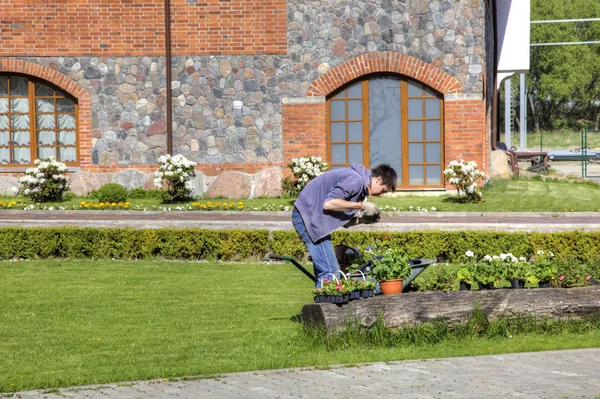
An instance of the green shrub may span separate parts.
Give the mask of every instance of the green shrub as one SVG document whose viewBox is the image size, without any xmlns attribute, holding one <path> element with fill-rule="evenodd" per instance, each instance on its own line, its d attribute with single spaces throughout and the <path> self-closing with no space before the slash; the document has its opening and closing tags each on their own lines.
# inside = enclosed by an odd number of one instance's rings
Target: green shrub
<svg viewBox="0 0 600 399">
<path fill-rule="evenodd" d="M 131 200 L 132 199 L 153 199 L 162 200 L 164 196 L 164 190 L 148 190 L 141 188 L 134 188 L 127 191 L 127 198 Z"/>
<path fill-rule="evenodd" d="M 127 196 L 127 192 L 125 188 L 120 185 L 116 183 L 109 183 L 100 187 L 100 188 L 97 192 L 97 197 L 99 201 L 103 203 L 106 202 L 115 203 L 122 202 L 126 201 Z"/>
</svg>

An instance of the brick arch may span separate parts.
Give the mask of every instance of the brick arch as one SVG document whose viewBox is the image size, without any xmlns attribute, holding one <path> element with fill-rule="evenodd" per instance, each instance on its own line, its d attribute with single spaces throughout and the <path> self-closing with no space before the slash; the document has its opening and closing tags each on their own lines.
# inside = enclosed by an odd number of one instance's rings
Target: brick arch
<svg viewBox="0 0 600 399">
<path fill-rule="evenodd" d="M 381 72 L 388 72 L 401 74 L 421 82 L 443 94 L 456 93 L 462 92 L 462 84 L 454 77 L 433 65 L 407 55 L 393 52 L 375 52 L 356 57 L 332 68 L 326 73 L 315 80 L 308 90 L 307 96 L 326 96 L 349 82 L 364 75 Z"/>
<path fill-rule="evenodd" d="M 79 150 L 80 164 L 83 166 L 92 164 L 91 149 L 91 102 L 89 93 L 85 88 L 63 74 L 53 69 L 23 60 L 15 59 L 0 59 L 0 72 L 7 72 L 18 73 L 39 78 L 49 82 L 55 85 L 76 98 L 78 102 L 79 130 Z"/>
</svg>

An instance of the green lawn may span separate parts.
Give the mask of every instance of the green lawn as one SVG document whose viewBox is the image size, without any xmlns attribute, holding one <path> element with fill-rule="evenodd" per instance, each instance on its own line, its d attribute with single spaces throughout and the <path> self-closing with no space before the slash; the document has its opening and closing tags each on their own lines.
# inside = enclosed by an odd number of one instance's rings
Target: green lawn
<svg viewBox="0 0 600 399">
<path fill-rule="evenodd" d="M 311 282 L 289 264 L 274 265 L 178 262 L 23 261 L 0 263 L 0 392 L 143 379 L 202 375 L 237 371 L 306 366 L 322 366 L 378 361 L 592 347 L 600 345 L 599 331 L 553 335 L 523 335 L 510 338 L 448 340 L 438 344 L 375 348 L 369 347 L 331 350 L 305 333 L 297 320 L 302 305 L 311 301 Z"/>
<path fill-rule="evenodd" d="M 503 181 L 495 181 L 487 185 L 484 190 L 484 202 L 477 204 L 464 204 L 459 202 L 457 197 L 453 195 L 434 196 L 412 195 L 397 197 L 376 198 L 375 202 L 381 206 L 388 206 L 392 209 L 400 211 L 415 211 L 419 208 L 425 208 L 429 211 L 434 207 L 437 211 L 470 212 L 553 212 L 596 211 L 600 210 L 600 204 L 597 200 L 600 196 L 600 186 L 589 182 L 571 182 L 564 180 L 548 179 L 544 181 L 540 179 L 512 179 Z M 194 202 L 205 205 L 210 202 L 215 206 L 224 202 L 237 204 L 241 201 L 245 210 L 290 210 L 293 206 L 293 199 L 285 198 L 268 198 L 228 200 L 218 199 L 201 199 L 178 204 L 162 205 L 158 199 L 144 198 L 142 199 L 129 199 L 133 208 L 150 210 L 159 207 L 175 210 L 179 207 L 191 206 Z M 46 204 L 56 209 L 61 206 L 77 208 L 83 199 L 79 198 L 73 198 L 60 203 Z M 0 201 L 4 202 L 15 201 L 15 197 L 0 197 Z M 19 204 L 30 205 L 30 201 L 18 199 Z M 90 202 L 89 198 L 83 201 Z"/>
</svg>

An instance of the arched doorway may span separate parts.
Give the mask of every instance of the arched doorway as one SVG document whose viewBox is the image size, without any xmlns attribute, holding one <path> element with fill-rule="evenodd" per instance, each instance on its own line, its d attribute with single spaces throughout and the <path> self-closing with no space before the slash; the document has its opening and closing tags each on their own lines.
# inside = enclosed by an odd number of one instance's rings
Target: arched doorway
<svg viewBox="0 0 600 399">
<path fill-rule="evenodd" d="M 371 168 L 383 163 L 390 163 L 398 173 L 398 189 L 444 188 L 442 172 L 444 163 L 444 105 L 443 96 L 429 87 L 417 81 L 398 74 L 375 74 L 362 77 L 343 86 L 327 97 L 327 149 L 328 161 L 332 168 L 347 166 L 352 163 L 359 163 Z"/>
</svg>

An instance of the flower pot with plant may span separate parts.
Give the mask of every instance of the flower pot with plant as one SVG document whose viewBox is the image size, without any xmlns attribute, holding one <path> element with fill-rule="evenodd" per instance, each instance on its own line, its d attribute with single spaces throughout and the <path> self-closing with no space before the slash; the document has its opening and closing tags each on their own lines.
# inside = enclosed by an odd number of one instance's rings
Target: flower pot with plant
<svg viewBox="0 0 600 399">
<path fill-rule="evenodd" d="M 379 281 L 381 290 L 384 295 L 398 294 L 402 292 L 403 279 L 409 277 L 411 273 L 410 258 L 404 249 L 398 248 L 388 248 L 378 257 L 373 260 L 374 266 L 372 270 L 373 276 Z"/>
<path fill-rule="evenodd" d="M 503 278 L 511 282 L 511 287 L 514 289 L 523 289 L 526 282 L 528 278 L 531 274 L 531 264 L 525 260 L 527 258 L 522 257 L 505 265 L 503 272 Z"/>
<path fill-rule="evenodd" d="M 486 290 L 493 289 L 495 282 L 499 280 L 500 274 L 499 262 L 491 261 L 484 261 L 473 266 L 473 278 L 475 282 L 477 282 L 480 290 Z"/>
<path fill-rule="evenodd" d="M 554 254 L 550 251 L 538 250 L 531 266 L 531 272 L 528 281 L 533 284 L 537 283 L 540 288 L 549 288 L 552 282 L 558 274 L 558 268 L 556 263 L 553 258 Z"/>
<path fill-rule="evenodd" d="M 460 284 L 460 291 L 469 291 L 474 283 L 473 274 L 473 265 L 464 266 L 458 270 L 457 274 Z"/>
</svg>

